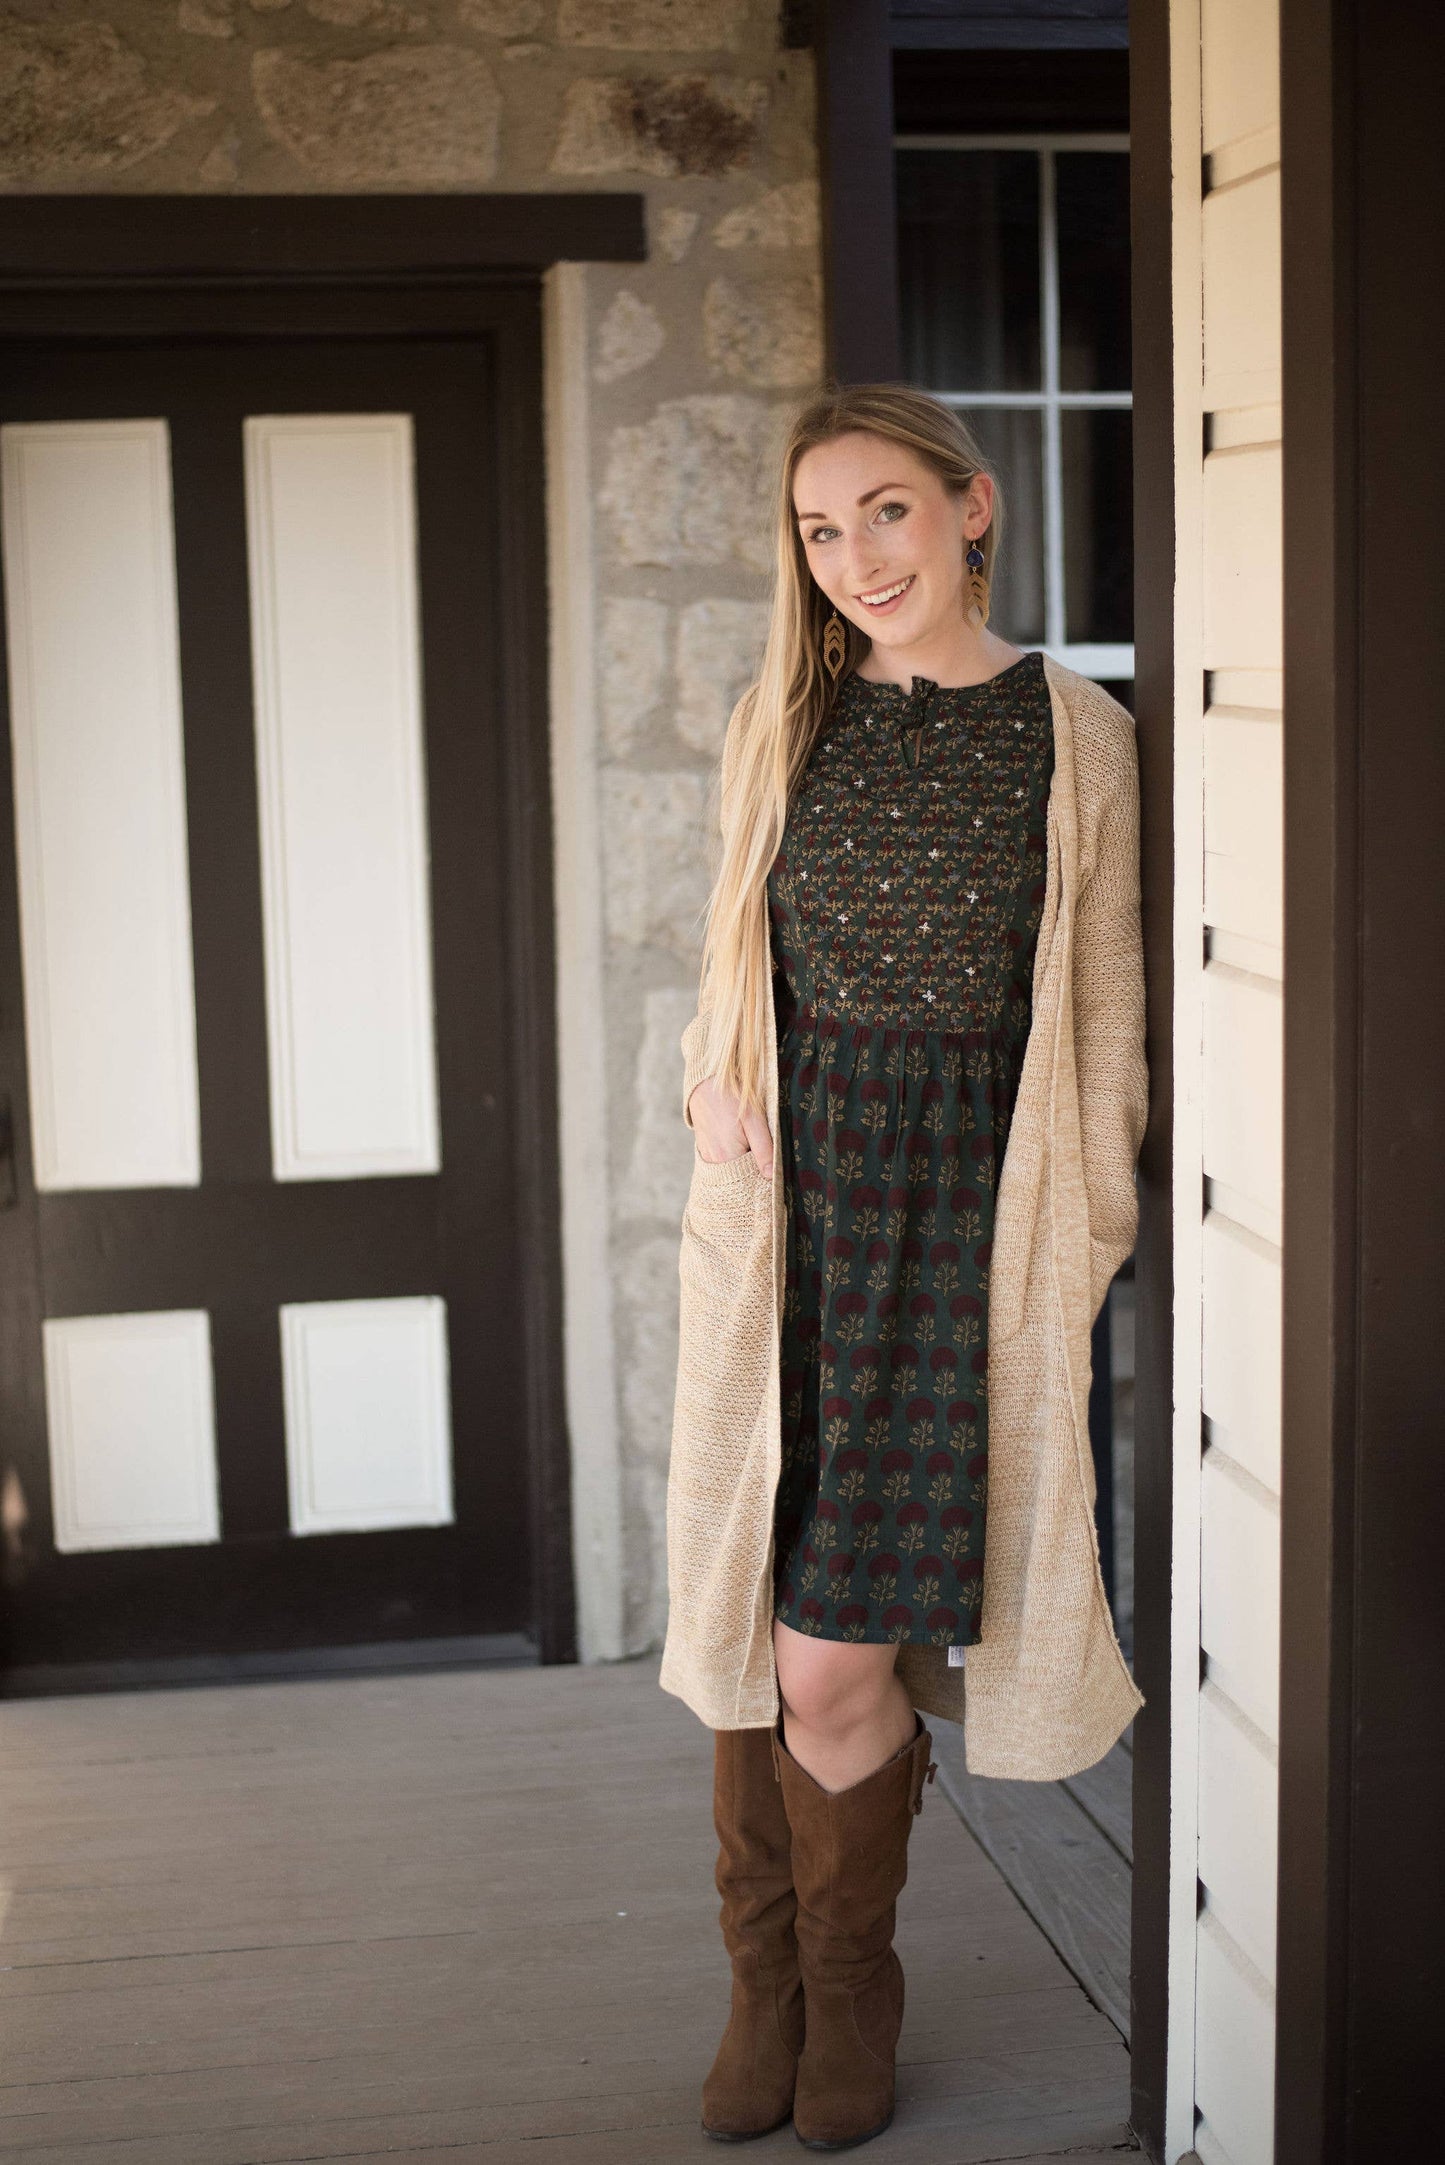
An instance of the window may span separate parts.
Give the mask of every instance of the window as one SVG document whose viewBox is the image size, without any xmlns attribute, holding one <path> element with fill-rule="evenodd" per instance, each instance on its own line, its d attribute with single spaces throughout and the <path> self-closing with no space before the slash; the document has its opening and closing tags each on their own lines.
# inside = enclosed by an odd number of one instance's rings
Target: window
<svg viewBox="0 0 1445 2165">
<path fill-rule="evenodd" d="M 1124 136 L 908 135 L 897 142 L 899 276 L 905 371 L 909 380 L 960 408 L 1000 475 L 1004 500 L 1003 545 L 992 613 L 995 628 L 1022 645 L 1039 646 L 1092 678 L 1126 686 L 1133 675 L 1128 155 Z"/>
</svg>

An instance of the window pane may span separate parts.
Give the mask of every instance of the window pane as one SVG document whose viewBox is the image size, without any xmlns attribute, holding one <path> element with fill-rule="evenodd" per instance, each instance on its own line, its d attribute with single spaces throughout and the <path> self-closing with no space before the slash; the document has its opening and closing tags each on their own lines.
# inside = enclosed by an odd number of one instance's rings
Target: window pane
<svg viewBox="0 0 1445 2165">
<path fill-rule="evenodd" d="M 1125 409 L 1066 410 L 1061 414 L 1066 617 L 1067 638 L 1072 642 L 1129 642 L 1132 638 L 1132 499 L 1131 414 Z"/>
<path fill-rule="evenodd" d="M 933 390 L 1037 390 L 1041 387 L 1039 267 L 1039 158 L 1029 151 L 902 150 L 897 157 L 899 276 L 905 372 L 911 383 Z"/>
<path fill-rule="evenodd" d="M 963 416 L 998 479 L 1003 508 L 1001 539 L 990 596 L 990 628 L 1018 644 L 1039 644 L 1044 636 L 1042 478 L 1042 422 L 1036 411 L 988 407 L 970 411 Z"/>
<path fill-rule="evenodd" d="M 1126 152 L 1063 152 L 1056 156 L 1056 203 L 1060 317 L 1060 386 L 1065 390 L 1126 390 L 1130 387 L 1129 186 Z"/>
</svg>

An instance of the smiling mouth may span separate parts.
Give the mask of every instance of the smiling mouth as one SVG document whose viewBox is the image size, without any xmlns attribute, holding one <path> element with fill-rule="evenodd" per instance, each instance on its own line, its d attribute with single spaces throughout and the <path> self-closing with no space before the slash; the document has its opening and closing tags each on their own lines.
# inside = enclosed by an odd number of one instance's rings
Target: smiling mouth
<svg viewBox="0 0 1445 2165">
<path fill-rule="evenodd" d="M 916 574 L 910 574 L 888 586 L 857 595 L 858 601 L 868 608 L 881 608 L 898 598 L 910 588 L 916 578 Z"/>
</svg>

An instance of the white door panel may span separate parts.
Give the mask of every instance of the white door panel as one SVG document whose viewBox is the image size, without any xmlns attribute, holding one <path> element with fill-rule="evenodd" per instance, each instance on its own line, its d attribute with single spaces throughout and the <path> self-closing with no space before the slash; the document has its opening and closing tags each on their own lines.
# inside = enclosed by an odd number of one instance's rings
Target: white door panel
<svg viewBox="0 0 1445 2165">
<path fill-rule="evenodd" d="M 280 1309 L 291 1531 L 310 1534 L 451 1523 L 453 1516 L 445 1302 L 434 1296 L 291 1304 Z"/>
<path fill-rule="evenodd" d="M 202 1310 L 49 1319 L 42 1324 L 56 1547 L 62 1552 L 216 1542 L 219 1530 L 209 1318 Z"/>
<path fill-rule="evenodd" d="M 201 1173 L 174 551 L 168 439 L 164 420 L 17 424 L 0 429 L 6 602 L 27 1047 L 36 1185 L 43 1191 L 194 1185 Z"/>
<path fill-rule="evenodd" d="M 433 1173 L 440 1163 L 435 1065 L 411 419 L 406 414 L 252 417 L 244 424 L 274 1172 L 278 1181 Z"/>
</svg>

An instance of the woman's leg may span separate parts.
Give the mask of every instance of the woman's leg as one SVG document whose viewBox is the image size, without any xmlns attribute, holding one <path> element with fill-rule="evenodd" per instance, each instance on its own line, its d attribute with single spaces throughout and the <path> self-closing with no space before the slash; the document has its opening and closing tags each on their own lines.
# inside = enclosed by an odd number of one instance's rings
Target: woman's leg
<svg viewBox="0 0 1445 2165">
<path fill-rule="evenodd" d="M 895 1672 L 896 1646 L 833 1641 L 800 1633 L 780 1622 L 774 1622 L 774 1644 L 784 1722 L 784 1741 L 791 1757 L 827 1792 L 838 1793 L 865 1779 L 912 1741 L 917 1730 L 913 1708 Z"/>
<path fill-rule="evenodd" d="M 889 2124 L 894 2108 L 894 2057 L 903 2014 L 904 1979 L 893 1944 L 896 1900 L 906 1880 L 908 1839 L 928 1775 L 931 1741 L 894 1673 L 895 1647 L 823 1641 L 774 1622 L 775 1642 L 784 1712 L 784 1742 L 777 1761 L 790 1830 L 796 1933 L 805 1997 L 805 2036 L 793 2101 L 795 2132 L 808 2148 L 843 2148 L 868 2140 Z"/>
</svg>

